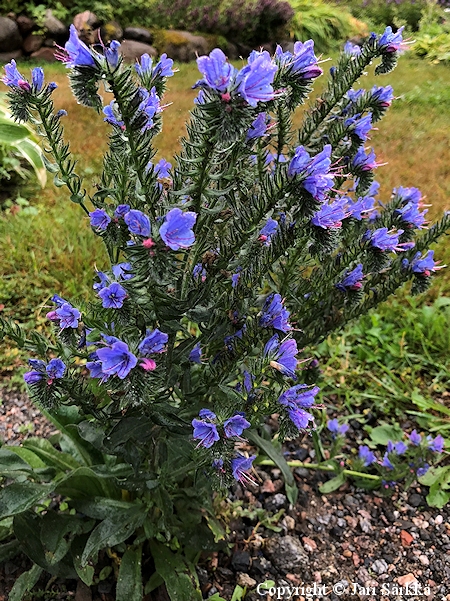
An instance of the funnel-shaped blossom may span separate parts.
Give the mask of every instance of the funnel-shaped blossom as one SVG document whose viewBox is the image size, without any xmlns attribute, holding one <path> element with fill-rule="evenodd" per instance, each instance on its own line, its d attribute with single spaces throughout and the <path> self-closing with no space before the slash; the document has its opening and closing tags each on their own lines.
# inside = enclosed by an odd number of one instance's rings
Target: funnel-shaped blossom
<svg viewBox="0 0 450 601">
<path fill-rule="evenodd" d="M 199 416 L 205 419 L 192 419 L 192 425 L 194 429 L 193 434 L 194 439 L 200 440 L 199 445 L 204 447 L 209 448 L 220 439 L 215 423 L 212 420 L 216 419 L 216 415 L 212 412 L 208 410 L 201 410 Z"/>
<path fill-rule="evenodd" d="M 267 135 L 267 115 L 265 112 L 261 112 L 252 123 L 246 135 L 246 140 L 249 140 L 262 137 Z"/>
<path fill-rule="evenodd" d="M 258 102 L 268 102 L 274 98 L 274 91 L 272 85 L 275 74 L 278 68 L 272 61 L 268 52 L 263 52 L 240 70 L 236 77 L 236 81 L 237 89 L 240 94 L 248 103 L 251 107 L 256 107 Z"/>
<path fill-rule="evenodd" d="M 272 327 L 277 330 L 284 332 L 291 330 L 291 327 L 288 321 L 290 314 L 288 310 L 284 308 L 282 298 L 280 294 L 271 294 L 266 300 L 259 323 L 261 327 Z"/>
<path fill-rule="evenodd" d="M 159 230 L 160 236 L 167 246 L 173 250 L 186 249 L 193 245 L 195 241 L 195 236 L 192 229 L 197 219 L 197 214 L 194 212 L 184 212 L 178 208 L 174 208 L 165 216 L 165 220 Z"/>
<path fill-rule="evenodd" d="M 216 48 L 211 52 L 209 56 L 202 56 L 197 59 L 197 64 L 199 71 L 203 74 L 204 79 L 197 82 L 196 86 L 201 85 L 205 85 L 211 89 L 221 92 L 226 92 L 230 85 L 236 70 L 228 61 L 222 50 Z"/>
<path fill-rule="evenodd" d="M 371 465 L 376 461 L 376 457 L 374 453 L 370 450 L 368 446 L 362 445 L 359 446 L 358 458 L 362 461 L 364 466 L 367 467 Z"/>
<path fill-rule="evenodd" d="M 146 336 L 139 345 L 138 349 L 142 355 L 157 354 L 163 353 L 166 349 L 164 348 L 168 341 L 168 335 L 156 328 L 154 331 L 148 330 L 147 329 Z"/>
<path fill-rule="evenodd" d="M 392 86 L 378 86 L 374 85 L 371 91 L 372 98 L 378 102 L 382 107 L 388 107 L 391 105 L 394 98 L 393 90 Z"/>
<path fill-rule="evenodd" d="M 323 229 L 332 229 L 341 228 L 343 219 L 347 216 L 345 210 L 347 202 L 347 198 L 343 197 L 328 204 L 324 204 L 320 207 L 319 211 L 315 213 L 311 220 L 312 224 Z"/>
<path fill-rule="evenodd" d="M 134 354 L 130 352 L 127 344 L 119 340 L 108 347 L 99 348 L 96 352 L 99 360 L 101 362 L 103 374 L 108 376 L 117 375 L 121 379 L 126 378 L 130 372 L 136 365 L 138 360 Z"/>
<path fill-rule="evenodd" d="M 296 378 L 295 372 L 297 365 L 297 360 L 296 356 L 298 352 L 296 340 L 292 339 L 288 339 L 280 344 L 279 343 L 278 335 L 276 334 L 265 344 L 264 354 L 270 358 L 270 366 L 279 371 L 283 374 L 294 379 Z"/>
<path fill-rule="evenodd" d="M 251 426 L 250 422 L 247 421 L 243 415 L 237 414 L 236 415 L 226 420 L 223 425 L 224 427 L 224 432 L 226 437 L 229 438 L 236 436 L 236 437 L 240 437 L 243 431 Z"/>
<path fill-rule="evenodd" d="M 91 226 L 100 231 L 106 230 L 108 225 L 111 221 L 110 217 L 105 210 L 101 209 L 96 209 L 89 213 L 90 221 Z"/>
<path fill-rule="evenodd" d="M 251 469 L 253 462 L 257 455 L 253 455 L 249 457 L 246 457 L 242 455 L 238 455 L 237 457 L 232 460 L 231 465 L 233 476 L 237 481 L 242 482 L 253 482 L 247 472 Z"/>
<path fill-rule="evenodd" d="M 21 75 L 17 68 L 14 58 L 10 63 L 6 64 L 4 68 L 5 70 L 5 74 L 1 80 L 4 84 L 10 87 L 20 87 L 20 82 L 26 82 L 25 78 Z"/>
<path fill-rule="evenodd" d="M 293 408 L 311 408 L 315 402 L 315 397 L 321 389 L 316 386 L 312 387 L 312 388 L 305 384 L 299 384 L 290 388 L 281 394 L 278 400 L 279 403 L 285 406 Z"/>
<path fill-rule="evenodd" d="M 391 53 L 400 50 L 403 41 L 402 34 L 404 27 L 399 28 L 396 33 L 393 34 L 392 27 L 388 26 L 378 40 L 378 47 L 386 52 Z"/>
<path fill-rule="evenodd" d="M 72 328 L 78 328 L 78 320 L 80 319 L 81 315 L 80 311 L 68 303 L 64 303 L 55 310 L 55 315 L 60 321 L 60 325 L 61 329 Z"/>
<path fill-rule="evenodd" d="M 124 220 L 130 233 L 148 238 L 151 234 L 151 230 L 150 221 L 147 215 L 138 210 L 133 209 L 124 215 Z"/>
<path fill-rule="evenodd" d="M 102 306 L 105 308 L 111 308 L 118 309 L 122 307 L 125 300 L 127 296 L 127 292 L 119 283 L 113 282 L 107 287 L 102 288 L 98 293 L 98 295 L 102 300 Z"/>
<path fill-rule="evenodd" d="M 361 289 L 362 285 L 362 281 L 364 277 L 363 270 L 363 266 L 360 262 L 353 270 L 347 272 L 342 281 L 337 284 L 336 283 L 336 287 L 345 292 L 348 289 L 353 290 L 357 290 Z"/>
<path fill-rule="evenodd" d="M 93 55 L 89 49 L 79 38 L 75 26 L 71 24 L 70 29 L 70 34 L 69 39 L 66 43 L 64 49 L 55 55 L 57 59 L 65 63 L 68 68 L 75 68 L 79 66 L 95 66 L 95 61 Z"/>
</svg>

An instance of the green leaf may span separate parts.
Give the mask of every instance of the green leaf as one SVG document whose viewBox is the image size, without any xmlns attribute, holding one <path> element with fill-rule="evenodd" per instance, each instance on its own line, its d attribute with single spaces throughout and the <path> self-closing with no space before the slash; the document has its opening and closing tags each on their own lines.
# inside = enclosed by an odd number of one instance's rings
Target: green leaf
<svg viewBox="0 0 450 601">
<path fill-rule="evenodd" d="M 70 504 L 75 507 L 78 511 L 92 518 L 100 520 L 108 519 L 120 521 L 123 515 L 137 507 L 142 507 L 142 505 L 137 503 L 132 503 L 124 501 L 100 497 L 94 497 L 91 499 L 80 499 L 72 500 Z"/>
<path fill-rule="evenodd" d="M 398 424 L 388 425 L 390 424 L 385 424 L 373 428 L 370 432 L 370 437 L 374 443 L 383 445 L 387 445 L 389 440 L 396 442 L 402 440 L 403 436 L 403 431 Z"/>
<path fill-rule="evenodd" d="M 11 451 L 1 447 L 0 452 L 0 474 L 6 477 L 13 478 L 18 475 L 28 474 L 33 472 L 32 467 L 15 453 Z"/>
<path fill-rule="evenodd" d="M 135 549 L 129 548 L 124 554 L 121 561 L 117 583 L 116 594 L 117 601 L 142 601 L 143 591 L 141 566 L 142 554 L 142 545 Z"/>
<path fill-rule="evenodd" d="M 55 491 L 59 494 L 70 497 L 74 499 L 80 499 L 98 497 L 114 497 L 118 498 L 120 495 L 120 491 L 113 481 L 112 475 L 108 482 L 108 478 L 100 477 L 94 472 L 92 468 L 86 467 L 80 467 L 74 470 L 64 478 L 58 482 Z"/>
<path fill-rule="evenodd" d="M 14 483 L 7 486 L 0 490 L 0 519 L 19 514 L 31 508 L 52 491 L 54 485 L 46 485 L 27 482 L 21 483 Z"/>
<path fill-rule="evenodd" d="M 47 179 L 47 173 L 42 158 L 42 151 L 38 144 L 27 138 L 22 140 L 16 144 L 15 149 L 30 165 L 33 169 L 42 188 L 45 187 Z"/>
<path fill-rule="evenodd" d="M 418 478 L 419 483 L 429 487 L 437 482 L 442 481 L 450 481 L 450 466 L 437 467 L 435 466 L 429 469 L 424 475 Z"/>
<path fill-rule="evenodd" d="M 41 523 L 41 532 L 40 537 L 45 553 L 45 560 L 51 565 L 57 564 L 65 556 L 69 549 L 74 536 L 93 526 L 95 522 L 85 519 L 83 520 L 78 517 L 72 515 L 60 514 L 54 511 L 48 511 L 43 517 Z"/>
<path fill-rule="evenodd" d="M 4 118 L 0 118 L 0 143 L 10 145 L 15 143 L 28 137 L 30 133 L 28 129 L 25 126 L 17 124 L 9 120 Z"/>
<path fill-rule="evenodd" d="M 42 573 L 43 569 L 39 566 L 35 564 L 29 571 L 25 572 L 19 576 L 10 592 L 9 601 L 21 601 L 26 593 L 30 592 L 35 585 L 39 579 Z"/>
<path fill-rule="evenodd" d="M 95 568 L 89 564 L 85 566 L 81 566 L 81 559 L 82 553 L 88 538 L 88 536 L 84 535 L 75 538 L 71 546 L 71 555 L 74 567 L 78 576 L 87 586 L 91 586 L 94 582 Z"/>
<path fill-rule="evenodd" d="M 345 474 L 341 473 L 326 482 L 319 487 L 320 493 L 327 494 L 334 491 L 338 489 L 346 482 Z"/>
<path fill-rule="evenodd" d="M 236 585 L 235 589 L 234 589 L 231 601 L 242 601 L 244 598 L 245 590 L 240 585 Z"/>
<path fill-rule="evenodd" d="M 439 483 L 435 483 L 430 487 L 430 491 L 426 498 L 428 505 L 432 507 L 436 507 L 440 509 L 444 507 L 448 503 L 450 499 L 450 493 L 443 490 L 442 489 Z"/>
<path fill-rule="evenodd" d="M 298 489 L 291 470 L 282 454 L 274 446 L 271 441 L 265 440 L 253 430 L 245 432 L 248 439 L 262 449 L 267 456 L 273 461 L 282 472 L 285 482 L 286 493 L 290 503 L 295 504 L 298 496 Z"/>
<path fill-rule="evenodd" d="M 108 519 L 103 520 L 92 532 L 87 542 L 81 558 L 81 565 L 85 566 L 92 557 L 97 554 L 99 550 L 107 547 L 111 547 L 125 541 L 128 538 L 143 524 L 146 516 L 146 512 L 143 506 L 139 507 L 134 507 L 130 510 L 124 512 L 121 517 L 120 521 Z"/>
<path fill-rule="evenodd" d="M 22 459 L 30 466 L 34 469 L 38 469 L 47 467 L 40 457 L 30 450 L 23 447 L 17 447 L 8 447 L 3 447 L 3 450 L 7 450 L 18 455 Z M 2 463 L 1 456 L 0 458 L 0 469 Z"/>
<path fill-rule="evenodd" d="M 202 597 L 201 592 L 195 587 L 191 578 L 188 574 L 189 569 L 181 554 L 171 552 L 165 545 L 158 543 L 154 540 L 149 541 L 152 555 L 157 573 L 163 578 L 171 601 L 201 601 Z"/>
<path fill-rule="evenodd" d="M 43 460 L 47 465 L 55 467 L 62 471 L 66 471 L 75 469 L 79 467 L 79 463 L 74 458 L 68 454 L 59 452 L 47 439 L 29 438 L 23 442 L 23 446 L 31 450 Z"/>
</svg>

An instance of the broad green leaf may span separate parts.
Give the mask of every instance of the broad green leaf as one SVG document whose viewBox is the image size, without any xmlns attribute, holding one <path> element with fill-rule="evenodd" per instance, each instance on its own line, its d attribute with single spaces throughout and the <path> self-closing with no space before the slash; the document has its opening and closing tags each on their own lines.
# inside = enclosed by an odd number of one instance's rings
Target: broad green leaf
<svg viewBox="0 0 450 601">
<path fill-rule="evenodd" d="M 13 144 L 28 137 L 30 132 L 26 127 L 13 122 L 9 120 L 4 118 L 0 118 L 0 143 L 7 144 Z"/>
<path fill-rule="evenodd" d="M 47 467 L 40 457 L 30 450 L 24 447 L 9 446 L 7 447 L 3 447 L 3 450 L 7 450 L 18 455 L 22 459 L 30 466 L 34 469 L 38 469 Z M 2 462 L 1 457 L 0 458 L 0 467 Z"/>
<path fill-rule="evenodd" d="M 213 516 L 205 512 L 205 517 L 209 528 L 213 534 L 215 543 L 219 542 L 220 540 L 224 540 L 226 535 L 225 531 L 219 521 Z"/>
<path fill-rule="evenodd" d="M 15 150 L 31 165 L 42 188 L 45 187 L 47 179 L 47 173 L 42 158 L 42 151 L 38 144 L 27 138 L 20 141 L 15 145 Z"/>
<path fill-rule="evenodd" d="M 72 515 L 60 514 L 54 511 L 49 511 L 42 517 L 41 524 L 41 532 L 40 536 L 43 547 L 45 551 L 45 559 L 51 565 L 58 563 L 65 556 L 69 549 L 74 536 L 93 526 L 96 522 L 77 517 Z"/>
<path fill-rule="evenodd" d="M 322 494 L 327 494 L 336 490 L 345 483 L 346 479 L 344 474 L 340 473 L 320 486 L 319 489 Z"/>
<path fill-rule="evenodd" d="M 47 495 L 53 489 L 53 485 L 38 484 L 29 482 L 14 483 L 4 487 L 0 492 L 0 519 L 19 514 L 31 508 Z"/>
<path fill-rule="evenodd" d="M 102 497 L 94 497 L 91 499 L 79 499 L 71 501 L 71 506 L 73 506 L 80 512 L 92 518 L 100 520 L 108 519 L 120 521 L 123 515 L 137 507 L 143 507 L 140 504 Z"/>
<path fill-rule="evenodd" d="M 450 493 L 443 490 L 438 483 L 431 485 L 429 493 L 426 498 L 428 505 L 432 507 L 436 507 L 440 509 L 444 507 L 448 503 L 450 499 Z"/>
<path fill-rule="evenodd" d="M 298 490 L 291 470 L 281 452 L 274 447 L 271 441 L 266 440 L 257 434 L 254 430 L 251 430 L 246 433 L 247 438 L 261 448 L 264 452 L 277 466 L 282 472 L 286 486 L 286 492 L 290 503 L 295 504 L 298 496 Z"/>
<path fill-rule="evenodd" d="M 95 571 L 94 567 L 88 564 L 85 566 L 81 566 L 81 559 L 82 553 L 88 538 L 88 536 L 84 535 L 75 538 L 71 546 L 71 554 L 74 567 L 78 576 L 87 586 L 91 586 L 93 584 L 94 580 Z"/>
<path fill-rule="evenodd" d="M 141 566 L 142 554 L 142 545 L 135 549 L 129 548 L 124 554 L 121 560 L 116 589 L 116 597 L 117 601 L 142 601 L 143 591 Z"/>
<path fill-rule="evenodd" d="M 0 452 L 0 474 L 3 476 L 13 478 L 17 475 L 23 474 L 32 473 L 33 471 L 32 467 L 25 461 L 15 453 L 11 451 L 1 447 Z"/>
<path fill-rule="evenodd" d="M 424 475 L 418 478 L 419 483 L 429 487 L 439 481 L 450 481 L 450 466 L 446 466 L 438 467 L 434 466 L 429 469 Z"/>
<path fill-rule="evenodd" d="M 201 592 L 194 586 L 193 581 L 188 573 L 189 569 L 181 554 L 176 554 L 171 551 L 164 545 L 152 540 L 150 543 L 151 552 L 155 563 L 155 569 L 164 580 L 171 601 L 201 601 L 202 597 Z"/>
<path fill-rule="evenodd" d="M 396 442 L 402 440 L 404 434 L 402 430 L 399 425 L 395 424 L 392 425 L 386 424 L 373 428 L 370 432 L 370 437 L 375 444 L 387 445 L 389 440 Z"/>
<path fill-rule="evenodd" d="M 143 507 L 134 507 L 130 510 L 124 512 L 120 520 L 105 519 L 93 530 L 87 542 L 81 558 L 81 565 L 85 566 L 102 548 L 111 547 L 125 541 L 128 538 L 142 525 L 146 516 L 146 513 Z"/>
<path fill-rule="evenodd" d="M 48 465 L 55 467 L 60 470 L 66 471 L 75 469 L 79 467 L 79 463 L 71 456 L 65 453 L 59 452 L 47 439 L 29 438 L 22 443 L 24 447 L 32 450 L 36 454 Z"/>
<path fill-rule="evenodd" d="M 245 591 L 240 585 L 236 585 L 235 589 L 234 589 L 231 601 L 241 601 L 244 599 Z"/>
<path fill-rule="evenodd" d="M 99 477 L 90 467 L 80 467 L 74 470 L 64 478 L 58 482 L 55 489 L 57 493 L 75 499 L 91 499 L 94 497 L 111 497 L 120 498 L 120 491 L 110 478 L 110 482 L 106 477 Z"/>
<path fill-rule="evenodd" d="M 40 577 L 43 570 L 41 567 L 35 564 L 29 571 L 23 573 L 19 576 L 10 592 L 9 601 L 21 601 L 26 593 L 30 592 L 35 585 L 38 581 Z"/>
<path fill-rule="evenodd" d="M 1 541 L 7 538 L 11 535 L 13 526 L 13 517 L 8 517 L 8 518 L 0 520 L 0 541 Z"/>
</svg>

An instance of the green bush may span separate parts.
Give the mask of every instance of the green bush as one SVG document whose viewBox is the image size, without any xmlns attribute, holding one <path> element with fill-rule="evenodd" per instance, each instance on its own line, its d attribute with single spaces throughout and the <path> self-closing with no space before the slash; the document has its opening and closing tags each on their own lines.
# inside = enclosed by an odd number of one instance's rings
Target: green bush
<svg viewBox="0 0 450 601">
<path fill-rule="evenodd" d="M 413 52 L 420 58 L 425 58 L 433 62 L 450 62 L 450 21 L 446 18 L 448 14 L 444 12 L 440 6 L 430 3 L 422 16 L 419 33 L 412 48 Z"/>
<path fill-rule="evenodd" d="M 367 0 L 363 2 L 360 0 L 347 0 L 345 3 L 349 8 L 354 16 L 369 22 L 373 28 L 377 28 L 387 26 L 399 27 L 405 25 L 409 30 L 416 31 L 419 29 L 419 24 L 423 14 L 430 0 L 399 0 L 394 2 L 387 0 Z"/>
</svg>

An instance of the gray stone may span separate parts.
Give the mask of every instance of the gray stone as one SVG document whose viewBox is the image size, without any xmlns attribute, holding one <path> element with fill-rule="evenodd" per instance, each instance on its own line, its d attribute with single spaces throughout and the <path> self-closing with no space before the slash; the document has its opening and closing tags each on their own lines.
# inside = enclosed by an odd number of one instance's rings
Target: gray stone
<svg viewBox="0 0 450 601">
<path fill-rule="evenodd" d="M 153 40 L 153 35 L 150 31 L 145 28 L 139 27 L 128 27 L 123 30 L 124 39 L 133 40 L 144 43 L 148 44 L 152 44 Z"/>
<path fill-rule="evenodd" d="M 17 59 L 23 56 L 23 51 L 20 49 L 9 52 L 0 52 L 0 64 L 7 63 L 11 61 L 13 59 Z"/>
<path fill-rule="evenodd" d="M 54 16 L 51 9 L 47 9 L 45 13 L 44 26 L 50 36 L 59 39 L 68 37 L 68 28 L 58 19 Z"/>
<path fill-rule="evenodd" d="M 266 540 L 265 547 L 266 552 L 273 565 L 284 572 L 291 572 L 295 573 L 300 570 L 304 570 L 309 563 L 309 557 L 298 538 L 290 535 L 283 536 L 276 535 Z"/>
<path fill-rule="evenodd" d="M 385 560 L 381 559 L 382 560 L 377 560 L 371 565 L 371 569 L 374 573 L 379 575 L 387 572 L 388 568 L 388 565 Z"/>
<path fill-rule="evenodd" d="M 35 29 L 36 25 L 34 21 L 30 18 L 24 15 L 20 15 L 16 20 L 21 35 L 25 37 Z"/>
<path fill-rule="evenodd" d="M 23 43 L 23 49 L 25 53 L 30 54 L 39 50 L 42 46 L 44 42 L 44 36 L 36 34 L 29 34 L 25 39 Z"/>
<path fill-rule="evenodd" d="M 22 45 L 22 39 L 17 23 L 13 20 L 9 18 L 5 17 L 0 17 L 0 53 L 9 53 L 16 50 L 20 49 Z"/>
<path fill-rule="evenodd" d="M 157 46 L 160 53 L 165 53 L 175 61 L 182 62 L 189 62 L 195 60 L 198 55 L 206 55 L 209 51 L 209 45 L 206 39 L 201 36 L 197 36 L 185 31 L 173 30 L 162 32 L 161 47 Z"/>
<path fill-rule="evenodd" d="M 155 57 L 157 55 L 157 51 L 153 46 L 132 40 L 123 40 L 121 44 L 120 50 L 124 57 L 127 62 L 134 62 L 138 59 L 145 53 L 149 54 L 151 57 Z"/>
</svg>

